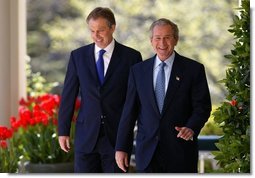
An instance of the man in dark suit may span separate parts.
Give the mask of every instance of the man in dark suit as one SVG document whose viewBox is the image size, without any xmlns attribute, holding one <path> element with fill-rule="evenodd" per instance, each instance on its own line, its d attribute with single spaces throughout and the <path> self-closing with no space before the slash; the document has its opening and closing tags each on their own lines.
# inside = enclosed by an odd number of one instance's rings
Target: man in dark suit
<svg viewBox="0 0 255 178">
<path fill-rule="evenodd" d="M 125 172 L 128 166 L 128 154 L 133 142 L 132 134 L 137 120 L 137 124 L 136 147 L 135 152 L 136 168 L 138 172 L 159 173 L 157 172 L 172 173 L 186 173 L 197 172 L 198 152 L 197 137 L 201 129 L 209 118 L 211 110 L 211 103 L 209 91 L 204 68 L 202 64 L 178 54 L 174 49 L 178 41 L 178 29 L 177 25 L 165 18 L 155 21 L 151 26 L 151 43 L 156 53 L 155 56 L 141 63 L 134 65 L 131 69 L 129 77 L 127 96 L 118 130 L 115 159 L 119 167 Z"/>
<path fill-rule="evenodd" d="M 115 147 L 118 125 L 126 96 L 128 79 L 129 72 L 132 65 L 142 60 L 140 52 L 121 44 L 114 40 L 113 35 L 116 25 L 114 15 L 109 8 L 97 7 L 87 16 L 87 21 L 94 43 L 84 46 L 73 51 L 71 53 L 64 84 L 59 112 L 59 119 L 58 130 L 60 147 L 67 153 L 70 149 L 69 134 L 76 98 L 79 91 L 81 98 L 81 106 L 76 123 L 74 149 L 75 147 L 75 172 L 82 172 L 87 173 L 98 172 L 122 172 L 118 167 L 115 161 Z"/>
</svg>

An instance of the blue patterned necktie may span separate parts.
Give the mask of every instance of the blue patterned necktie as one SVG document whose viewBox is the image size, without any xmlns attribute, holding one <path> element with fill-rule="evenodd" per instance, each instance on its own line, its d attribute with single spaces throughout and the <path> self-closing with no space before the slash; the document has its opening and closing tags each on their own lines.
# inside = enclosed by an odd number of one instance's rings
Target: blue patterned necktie
<svg viewBox="0 0 255 178">
<path fill-rule="evenodd" d="M 164 68 L 166 64 L 167 63 L 162 62 L 159 66 L 160 67 L 159 71 L 157 75 L 156 81 L 155 92 L 157 102 L 160 113 L 162 112 L 164 102 L 165 94 L 165 73 Z"/>
<path fill-rule="evenodd" d="M 103 84 L 104 80 L 104 62 L 103 55 L 106 51 L 103 49 L 102 48 L 99 52 L 99 57 L 96 63 L 98 75 L 100 82 L 101 86 Z"/>
</svg>

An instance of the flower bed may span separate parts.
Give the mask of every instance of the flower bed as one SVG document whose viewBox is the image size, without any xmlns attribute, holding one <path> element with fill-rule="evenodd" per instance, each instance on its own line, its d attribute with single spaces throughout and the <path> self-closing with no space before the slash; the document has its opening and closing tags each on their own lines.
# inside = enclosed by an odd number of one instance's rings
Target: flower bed
<svg viewBox="0 0 255 178">
<path fill-rule="evenodd" d="M 61 99 L 59 95 L 46 94 L 36 97 L 29 97 L 26 99 L 20 99 L 19 116 L 17 117 L 11 117 L 10 120 L 11 124 L 11 128 L 1 127 L 0 134 L 0 141 L 1 145 L 0 154 L 1 158 L 0 165 L 0 172 L 13 172 L 17 169 L 18 159 L 24 161 L 28 161 L 32 163 L 58 163 L 69 162 L 73 161 L 73 151 L 66 153 L 61 150 L 58 141 L 57 131 L 58 117 L 58 111 Z M 80 105 L 80 101 L 77 99 L 71 132 L 71 138 L 73 138 L 74 132 L 74 126 L 77 115 Z M 13 161 L 17 165 L 13 166 L 15 170 L 6 168 L 11 165 Z M 13 154 L 17 157 L 13 160 L 10 159 L 10 152 L 13 152 Z M 9 145 L 7 144 L 7 140 L 9 140 Z M 71 143 L 74 141 L 71 139 Z"/>
</svg>

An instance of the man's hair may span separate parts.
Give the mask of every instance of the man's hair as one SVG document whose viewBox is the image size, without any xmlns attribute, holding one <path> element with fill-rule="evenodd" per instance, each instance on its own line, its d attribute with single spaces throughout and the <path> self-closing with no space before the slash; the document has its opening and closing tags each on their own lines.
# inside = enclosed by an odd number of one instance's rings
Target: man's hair
<svg viewBox="0 0 255 178">
<path fill-rule="evenodd" d="M 174 33 L 173 35 L 176 40 L 178 40 L 179 36 L 179 30 L 177 25 L 173 22 L 165 18 L 161 18 L 157 20 L 152 23 L 150 27 L 151 37 L 152 39 L 153 31 L 153 30 L 155 26 L 159 26 L 170 25 Z"/>
<path fill-rule="evenodd" d="M 99 18 L 103 18 L 107 20 L 108 24 L 108 25 L 111 29 L 112 25 L 116 25 L 116 23 L 114 15 L 112 11 L 108 8 L 100 7 L 95 8 L 93 11 L 91 11 L 86 20 L 86 21 L 88 24 L 90 19 L 91 19 L 95 20 Z"/>
</svg>

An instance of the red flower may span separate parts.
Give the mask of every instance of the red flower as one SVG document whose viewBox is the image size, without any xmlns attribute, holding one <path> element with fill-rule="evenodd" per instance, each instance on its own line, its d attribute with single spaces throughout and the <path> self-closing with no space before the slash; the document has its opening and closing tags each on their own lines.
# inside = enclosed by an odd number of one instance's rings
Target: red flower
<svg viewBox="0 0 255 178">
<path fill-rule="evenodd" d="M 7 128 L 8 127 L 0 126 L 0 140 L 5 140 L 12 137 L 12 130 Z"/>
<path fill-rule="evenodd" d="M 56 126 L 58 125 L 58 120 L 55 118 L 53 118 L 52 121 L 53 125 L 57 125 Z"/>
<path fill-rule="evenodd" d="M 25 128 L 29 124 L 30 118 L 31 120 L 32 115 L 31 111 L 27 108 L 25 107 L 27 106 L 20 106 L 19 111 L 20 120 L 17 122 L 20 122 L 21 126 Z"/>
<path fill-rule="evenodd" d="M 234 99 L 229 103 L 233 106 L 236 106 L 237 105 L 237 101 Z"/>
<path fill-rule="evenodd" d="M 54 110 L 56 105 L 56 103 L 54 99 L 55 98 L 50 98 L 44 101 L 42 101 L 41 105 L 40 103 L 40 107 L 48 113 L 50 113 L 52 116 L 53 111 L 51 110 Z"/>
<path fill-rule="evenodd" d="M 19 121 L 18 123 L 15 117 L 10 117 L 10 119 L 11 127 L 13 131 L 17 131 L 20 126 Z"/>
<path fill-rule="evenodd" d="M 26 152 L 26 157 L 29 157 L 30 161 L 38 162 L 38 160 L 41 162 L 52 162 L 61 160 L 63 158 L 58 158 L 58 156 L 61 156 L 62 150 L 60 149 L 51 149 L 51 144 L 49 144 L 44 140 L 48 140 L 55 145 L 59 144 L 58 143 L 57 133 L 58 117 L 58 111 L 60 103 L 60 96 L 51 94 L 46 94 L 36 97 L 32 97 L 30 96 L 26 99 L 21 99 L 20 102 L 19 113 L 19 117 L 10 117 L 11 130 L 15 131 L 15 141 L 19 141 L 22 146 L 23 151 Z M 80 102 L 78 99 L 75 104 L 75 109 L 74 118 L 76 118 L 78 111 L 80 107 Z M 5 138 L 9 137 L 8 134 L 3 134 L 3 128 L 0 133 L 0 138 Z M 5 145 L 3 142 L 3 148 Z M 4 139 L 0 139 L 1 141 Z"/>
<path fill-rule="evenodd" d="M 19 102 L 20 105 L 26 105 L 27 103 L 23 97 L 22 97 L 20 101 Z"/>
<path fill-rule="evenodd" d="M 0 140 L 0 148 L 6 149 L 7 148 L 7 144 L 6 140 Z"/>
</svg>

